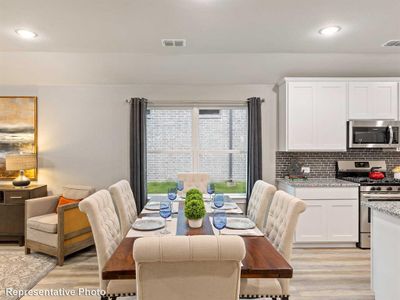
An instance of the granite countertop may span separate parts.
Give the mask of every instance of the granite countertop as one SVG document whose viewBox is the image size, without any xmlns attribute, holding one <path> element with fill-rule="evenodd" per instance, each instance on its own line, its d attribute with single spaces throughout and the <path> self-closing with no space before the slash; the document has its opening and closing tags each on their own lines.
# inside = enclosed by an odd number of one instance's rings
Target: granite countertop
<svg viewBox="0 0 400 300">
<path fill-rule="evenodd" d="M 360 185 L 357 183 L 341 180 L 334 178 L 311 178 L 303 180 L 293 180 L 280 178 L 282 179 L 280 179 L 275 180 L 279 183 L 284 183 L 291 186 L 296 187 L 357 187 Z"/>
<path fill-rule="evenodd" d="M 395 217 L 399 217 L 400 219 L 400 201 L 372 201 L 362 200 L 360 205 L 366 206 L 370 208 Z"/>
</svg>

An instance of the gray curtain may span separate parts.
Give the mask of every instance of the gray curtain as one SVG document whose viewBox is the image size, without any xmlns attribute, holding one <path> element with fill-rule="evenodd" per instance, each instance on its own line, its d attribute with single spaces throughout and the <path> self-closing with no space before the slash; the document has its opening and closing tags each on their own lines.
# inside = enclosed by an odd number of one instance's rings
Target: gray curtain
<svg viewBox="0 0 400 300">
<path fill-rule="evenodd" d="M 262 179 L 262 139 L 261 116 L 261 105 L 263 101 L 262 99 L 257 97 L 252 97 L 254 98 L 249 98 L 247 103 L 248 109 L 248 150 L 247 173 L 247 202 L 248 202 L 254 185 L 257 180 Z"/>
<path fill-rule="evenodd" d="M 130 182 L 134 195 L 138 211 L 141 211 L 147 202 L 147 172 L 146 149 L 146 127 L 147 105 L 147 99 L 141 98 L 132 98 L 131 103 L 130 136 Z"/>
</svg>

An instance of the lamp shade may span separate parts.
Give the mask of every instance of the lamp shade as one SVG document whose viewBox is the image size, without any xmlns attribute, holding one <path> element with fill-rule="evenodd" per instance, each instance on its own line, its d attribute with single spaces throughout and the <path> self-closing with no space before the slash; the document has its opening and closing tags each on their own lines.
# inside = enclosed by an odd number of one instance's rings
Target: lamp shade
<svg viewBox="0 0 400 300">
<path fill-rule="evenodd" d="M 11 171 L 26 170 L 33 169 L 37 167 L 37 158 L 36 154 L 32 153 L 33 154 L 14 154 L 6 155 L 6 170 Z"/>
</svg>

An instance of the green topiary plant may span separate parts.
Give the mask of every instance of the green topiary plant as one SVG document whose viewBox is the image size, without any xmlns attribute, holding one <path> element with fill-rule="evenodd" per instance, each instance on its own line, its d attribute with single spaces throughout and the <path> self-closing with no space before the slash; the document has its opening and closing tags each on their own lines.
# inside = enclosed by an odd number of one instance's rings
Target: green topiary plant
<svg viewBox="0 0 400 300">
<path fill-rule="evenodd" d="M 199 200 L 203 201 L 203 199 L 202 195 L 201 195 L 194 193 L 195 194 L 191 194 L 185 198 L 185 204 L 193 200 Z"/>
<path fill-rule="evenodd" d="M 194 195 L 196 194 L 200 196 L 202 198 L 203 195 L 202 194 L 198 189 L 193 188 L 189 190 L 186 193 L 186 198 L 191 197 L 189 196 Z"/>
<path fill-rule="evenodd" d="M 205 206 L 203 200 L 199 200 L 193 199 L 192 200 L 186 203 L 185 206 L 185 215 L 187 219 L 192 220 L 196 220 L 201 219 L 205 216 L 206 212 Z"/>
</svg>

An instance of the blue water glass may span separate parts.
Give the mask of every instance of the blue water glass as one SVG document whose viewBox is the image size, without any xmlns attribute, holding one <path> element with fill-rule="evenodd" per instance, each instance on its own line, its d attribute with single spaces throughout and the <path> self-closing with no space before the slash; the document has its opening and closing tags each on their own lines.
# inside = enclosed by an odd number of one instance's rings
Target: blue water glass
<svg viewBox="0 0 400 300">
<path fill-rule="evenodd" d="M 216 193 L 215 192 L 215 185 L 212 183 L 208 183 L 207 188 L 207 192 L 210 196 L 210 199 L 212 199 L 212 194 Z"/>
<path fill-rule="evenodd" d="M 181 192 L 184 190 L 184 182 L 182 180 L 178 180 L 177 183 L 177 190 Z"/>
<path fill-rule="evenodd" d="M 167 218 L 169 218 L 172 214 L 172 207 L 171 202 L 167 201 L 162 201 L 164 202 L 160 202 L 160 210 L 159 212 L 161 217 L 164 218 L 165 222 L 165 226 L 163 230 L 159 233 L 162 234 L 167 234 L 171 233 L 167 230 Z"/>
<path fill-rule="evenodd" d="M 224 206 L 224 194 L 216 194 L 214 197 L 214 205 L 216 208 L 220 208 Z"/>
<path fill-rule="evenodd" d="M 174 201 L 177 197 L 177 189 L 175 188 L 169 188 L 168 191 L 168 199 L 172 201 Z"/>
<path fill-rule="evenodd" d="M 217 211 L 218 212 L 214 213 L 213 220 L 213 224 L 215 228 L 219 230 L 219 235 L 221 235 L 221 230 L 226 227 L 227 219 L 226 213 L 225 212 L 221 212 Z"/>
</svg>

